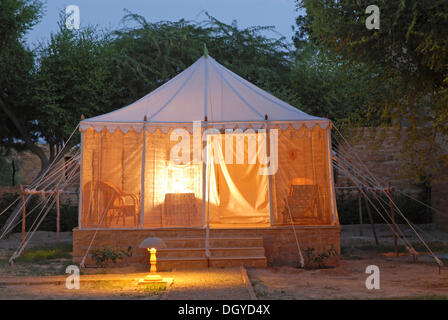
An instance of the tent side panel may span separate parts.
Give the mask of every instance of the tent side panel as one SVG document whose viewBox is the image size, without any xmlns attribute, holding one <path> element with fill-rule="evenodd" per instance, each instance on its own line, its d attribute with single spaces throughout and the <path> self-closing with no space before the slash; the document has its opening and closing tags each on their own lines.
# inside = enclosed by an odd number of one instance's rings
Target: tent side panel
<svg viewBox="0 0 448 320">
<path fill-rule="evenodd" d="M 166 133 L 159 129 L 152 132 L 146 131 L 146 152 L 144 182 L 145 187 L 144 202 L 144 228 L 175 227 L 203 227 L 202 201 L 202 163 L 193 163 L 193 135 L 182 129 L 182 140 L 170 140 L 173 129 L 169 129 Z M 173 161 L 170 154 L 173 150 L 179 158 L 179 162 Z"/>
<path fill-rule="evenodd" d="M 304 126 L 297 130 L 291 127 L 284 130 L 278 129 L 278 172 L 272 176 L 272 198 L 274 210 L 274 225 L 291 225 L 291 216 L 295 225 L 330 225 L 332 221 L 330 185 L 328 151 L 327 128 L 323 129 L 317 125 L 312 129 Z"/>
<path fill-rule="evenodd" d="M 82 210 L 81 223 L 83 227 L 128 228 L 137 228 L 139 223 L 139 217 L 141 190 L 141 175 L 142 133 L 138 133 L 131 129 L 126 133 L 116 129 L 112 134 L 107 129 L 100 132 L 88 128 L 84 133 L 84 143 L 82 165 L 83 169 L 82 176 Z"/>
</svg>

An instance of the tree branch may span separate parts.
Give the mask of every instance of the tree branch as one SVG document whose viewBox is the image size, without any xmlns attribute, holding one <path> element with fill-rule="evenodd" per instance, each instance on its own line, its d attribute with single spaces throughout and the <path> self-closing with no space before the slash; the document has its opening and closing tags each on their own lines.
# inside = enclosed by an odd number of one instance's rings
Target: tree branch
<svg viewBox="0 0 448 320">
<path fill-rule="evenodd" d="M 23 126 L 15 115 L 6 105 L 0 97 L 0 109 L 3 110 L 8 117 L 12 122 L 22 137 L 24 141 L 27 148 L 32 152 L 38 156 L 41 162 L 41 173 L 49 166 L 49 161 L 44 151 L 33 142 Z"/>
</svg>

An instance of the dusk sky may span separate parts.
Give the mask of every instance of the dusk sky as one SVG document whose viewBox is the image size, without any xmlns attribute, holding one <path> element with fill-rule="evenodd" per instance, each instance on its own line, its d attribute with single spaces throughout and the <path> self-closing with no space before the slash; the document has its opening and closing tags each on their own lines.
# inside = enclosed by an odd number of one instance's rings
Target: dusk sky
<svg viewBox="0 0 448 320">
<path fill-rule="evenodd" d="M 182 18 L 199 21 L 206 18 L 204 11 L 227 24 L 236 19 L 239 27 L 247 27 L 257 25 L 274 26 L 278 32 L 286 37 L 290 43 L 293 33 L 291 27 L 294 23 L 296 15 L 294 0 L 78 0 L 74 1 L 46 0 L 44 15 L 40 23 L 31 30 L 26 38 L 28 44 L 32 46 L 39 41 L 49 40 L 49 34 L 56 31 L 59 12 L 69 5 L 77 5 L 80 9 L 80 16 L 81 26 L 92 25 L 97 25 L 102 28 L 117 28 L 122 26 L 121 21 L 126 9 L 143 16 L 149 21 L 154 22 L 163 20 L 176 21 Z"/>
</svg>

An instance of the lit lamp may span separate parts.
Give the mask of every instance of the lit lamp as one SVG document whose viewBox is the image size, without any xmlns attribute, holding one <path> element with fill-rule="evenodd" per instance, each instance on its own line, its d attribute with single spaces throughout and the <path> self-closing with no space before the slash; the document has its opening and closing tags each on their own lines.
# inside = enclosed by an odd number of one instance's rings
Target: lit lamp
<svg viewBox="0 0 448 320">
<path fill-rule="evenodd" d="M 150 254 L 150 274 L 145 277 L 145 278 L 141 280 L 141 282 L 156 281 L 162 281 L 162 277 L 160 275 L 156 274 L 157 270 L 156 264 L 157 262 L 156 255 L 157 249 L 166 248 L 166 244 L 160 238 L 154 237 L 150 237 L 145 239 L 140 243 L 139 248 L 146 248 Z"/>
</svg>

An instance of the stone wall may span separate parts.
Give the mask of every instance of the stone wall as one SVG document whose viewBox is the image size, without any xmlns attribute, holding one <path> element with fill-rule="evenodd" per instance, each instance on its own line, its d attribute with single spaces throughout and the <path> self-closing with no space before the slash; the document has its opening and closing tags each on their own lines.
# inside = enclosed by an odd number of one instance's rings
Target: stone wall
<svg viewBox="0 0 448 320">
<path fill-rule="evenodd" d="M 432 201 L 432 206 L 438 210 L 434 214 L 434 222 L 438 229 L 444 231 L 448 232 L 448 180 L 442 180 L 435 184 L 432 189 L 431 199 Z M 444 169 L 443 175 L 448 178 L 448 167 Z"/>
<path fill-rule="evenodd" d="M 424 191 L 421 187 L 414 184 L 413 181 L 405 177 L 406 167 L 402 166 L 407 162 L 400 151 L 400 144 L 407 137 L 404 132 L 397 137 L 395 133 L 382 128 L 362 128 L 351 130 L 348 140 L 352 146 L 354 151 L 371 172 L 383 182 L 385 187 L 390 181 L 393 187 L 412 196 L 417 197 Z M 448 168 L 446 168 L 437 179 L 438 181 L 432 187 L 431 206 L 445 213 L 439 213 L 435 212 L 433 221 L 438 229 L 448 231 Z M 340 187 L 353 186 L 354 184 L 341 173 L 335 170 L 335 183 L 337 188 Z M 347 154 L 348 147 L 342 144 L 338 147 L 342 153 Z"/>
<path fill-rule="evenodd" d="M 16 194 L 20 193 L 20 188 L 18 187 L 12 187 L 0 186 L 0 199 L 2 199 L 5 194 Z M 0 210 L 2 209 L 1 207 Z"/>
<path fill-rule="evenodd" d="M 404 170 L 406 170 L 403 164 L 404 160 L 400 151 L 400 138 L 397 138 L 393 133 L 381 128 L 361 128 L 359 129 L 352 129 L 346 137 L 353 149 L 352 149 L 342 142 L 339 146 L 339 152 L 357 164 L 361 161 L 375 177 L 382 181 L 385 187 L 387 187 L 387 183 L 391 182 L 392 186 L 406 192 L 414 194 L 419 193 L 421 189 L 413 184 L 411 180 L 404 177 Z M 354 186 L 352 181 L 339 172 L 336 172 L 336 187 Z M 353 154 L 357 155 L 358 159 Z"/>
</svg>

